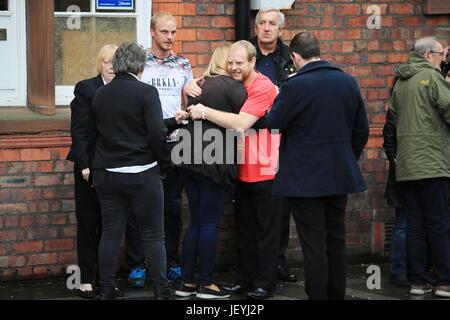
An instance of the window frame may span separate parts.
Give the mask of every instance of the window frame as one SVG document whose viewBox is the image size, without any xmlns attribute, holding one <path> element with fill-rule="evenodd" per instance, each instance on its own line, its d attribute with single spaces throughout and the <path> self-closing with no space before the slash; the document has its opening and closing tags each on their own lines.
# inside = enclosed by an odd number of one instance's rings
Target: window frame
<svg viewBox="0 0 450 320">
<path fill-rule="evenodd" d="M 17 61 L 18 65 L 18 70 L 16 88 L 13 93 L 0 95 L 0 106 L 2 107 L 27 106 L 27 42 L 26 19 L 26 9 L 25 0 L 8 0 L 8 11 L 0 11 L 0 15 L 4 17 L 11 17 L 11 25 L 15 25 L 17 32 L 8 34 L 8 37 L 12 37 L 16 36 L 18 57 Z"/>
<path fill-rule="evenodd" d="M 152 0 L 144 0 L 134 1 L 135 8 L 135 12 L 96 12 L 96 0 L 91 0 L 91 12 L 81 12 L 77 13 L 69 12 L 55 12 L 53 17 L 110 17 L 114 18 L 121 17 L 136 17 L 136 31 L 137 43 L 142 44 L 146 48 L 151 46 L 150 24 L 151 16 L 151 10 Z M 72 86 L 55 85 L 55 102 L 56 106 L 65 106 L 69 105 L 73 98 L 74 85 Z"/>
</svg>

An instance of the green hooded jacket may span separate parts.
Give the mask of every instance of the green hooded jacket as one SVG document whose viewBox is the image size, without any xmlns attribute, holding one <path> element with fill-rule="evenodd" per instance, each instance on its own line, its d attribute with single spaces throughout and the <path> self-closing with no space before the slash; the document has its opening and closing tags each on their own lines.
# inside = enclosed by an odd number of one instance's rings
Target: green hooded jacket
<svg viewBox="0 0 450 320">
<path fill-rule="evenodd" d="M 398 68 L 399 78 L 394 88 L 391 100 L 391 107 L 398 120 L 397 131 L 397 181 L 407 181 L 443 177 L 450 177 L 450 84 L 435 70 L 433 65 L 422 56 L 416 53 L 411 53 L 407 62 Z"/>
</svg>

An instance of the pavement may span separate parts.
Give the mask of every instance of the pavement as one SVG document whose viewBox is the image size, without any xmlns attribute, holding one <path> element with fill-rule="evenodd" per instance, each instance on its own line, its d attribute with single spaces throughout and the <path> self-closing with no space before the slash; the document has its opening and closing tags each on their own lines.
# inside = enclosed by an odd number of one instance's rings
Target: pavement
<svg viewBox="0 0 450 320">
<path fill-rule="evenodd" d="M 394 286 L 389 283 L 389 277 L 388 266 L 385 264 L 376 265 L 375 269 L 379 268 L 379 281 L 377 282 L 377 274 L 372 271 L 368 273 L 373 267 L 369 268 L 369 264 L 360 263 L 356 264 L 348 265 L 348 275 L 346 295 L 346 300 L 441 300 L 431 294 L 420 296 L 412 296 L 408 294 L 409 288 L 401 288 Z M 80 300 L 74 291 L 67 289 L 66 279 L 48 279 L 47 280 L 12 282 L 0 283 L 0 300 Z M 300 266 L 290 270 L 297 275 L 299 281 L 294 283 L 288 283 L 278 282 L 277 289 L 274 295 L 270 300 L 307 300 L 304 288 L 304 279 L 303 268 Z M 125 297 L 117 299 L 120 300 L 153 300 L 153 295 L 150 284 L 148 282 L 144 289 L 140 289 L 128 288 L 126 278 L 118 278 L 118 285 L 125 293 Z M 214 274 L 214 279 L 219 283 L 232 283 L 235 277 L 235 273 L 231 270 Z M 246 300 L 246 295 L 231 295 L 231 300 Z M 188 298 L 176 298 L 175 300 L 189 300 L 199 301 L 194 297 Z"/>
</svg>

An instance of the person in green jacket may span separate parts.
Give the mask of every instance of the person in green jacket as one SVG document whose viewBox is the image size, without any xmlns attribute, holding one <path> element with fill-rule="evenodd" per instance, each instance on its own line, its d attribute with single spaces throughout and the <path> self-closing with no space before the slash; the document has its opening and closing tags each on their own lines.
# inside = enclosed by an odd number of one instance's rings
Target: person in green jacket
<svg viewBox="0 0 450 320">
<path fill-rule="evenodd" d="M 450 244 L 449 233 L 450 227 L 449 198 L 450 176 L 450 85 L 438 71 L 444 56 L 444 48 L 434 37 L 427 37 L 416 40 L 407 62 L 398 68 L 399 80 L 395 85 L 391 101 L 392 111 L 398 120 L 397 129 L 397 177 L 407 213 L 406 247 L 407 251 L 407 275 L 411 285 L 410 294 L 422 295 L 431 292 L 432 288 L 426 274 L 427 252 L 426 238 L 428 242 L 433 266 L 437 275 L 435 295 L 450 298 Z"/>
</svg>

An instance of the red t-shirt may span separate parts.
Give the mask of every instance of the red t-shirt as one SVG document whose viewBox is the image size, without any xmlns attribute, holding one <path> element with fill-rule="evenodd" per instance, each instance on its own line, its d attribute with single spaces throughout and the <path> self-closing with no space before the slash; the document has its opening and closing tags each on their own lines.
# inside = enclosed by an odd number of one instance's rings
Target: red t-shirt
<svg viewBox="0 0 450 320">
<path fill-rule="evenodd" d="M 245 156 L 244 163 L 239 166 L 239 180 L 246 182 L 257 182 L 271 180 L 275 178 L 276 169 L 278 165 L 278 159 L 280 140 L 280 134 L 272 134 L 266 129 L 260 130 L 248 129 L 245 134 Z M 274 101 L 278 93 L 277 87 L 272 83 L 270 79 L 259 73 L 251 84 L 245 86 L 248 94 L 248 97 L 240 111 L 250 114 L 259 118 L 263 117 L 267 111 L 271 109 Z"/>
</svg>

